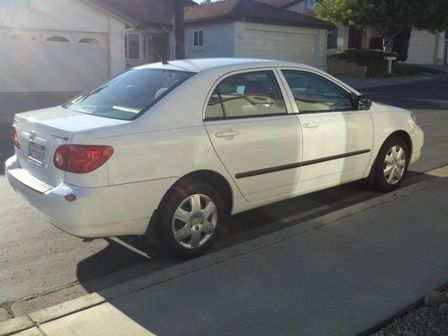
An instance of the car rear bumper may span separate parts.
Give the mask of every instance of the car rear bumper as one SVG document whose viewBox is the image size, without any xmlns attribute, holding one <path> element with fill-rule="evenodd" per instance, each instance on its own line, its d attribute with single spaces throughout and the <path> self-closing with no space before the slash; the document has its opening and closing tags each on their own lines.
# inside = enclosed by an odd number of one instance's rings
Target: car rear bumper
<svg viewBox="0 0 448 336">
<path fill-rule="evenodd" d="M 62 230 L 76 236 L 86 238 L 94 238 L 125 235 L 140 235 L 146 232 L 150 218 L 158 206 L 164 194 L 175 181 L 175 178 L 148 181 L 135 183 L 112 186 L 88 188 L 74 186 L 63 183 L 57 186 L 51 186 L 31 176 L 28 172 L 21 168 L 15 156 L 5 162 L 5 172 L 9 182 L 16 192 L 20 193 L 31 205 L 46 215 L 50 223 Z M 69 202 L 64 197 L 70 194 L 75 195 L 77 200 Z"/>
</svg>

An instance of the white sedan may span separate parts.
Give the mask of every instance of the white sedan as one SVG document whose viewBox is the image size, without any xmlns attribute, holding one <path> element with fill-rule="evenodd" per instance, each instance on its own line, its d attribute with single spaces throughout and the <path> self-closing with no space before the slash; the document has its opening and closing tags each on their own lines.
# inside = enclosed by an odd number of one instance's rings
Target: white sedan
<svg viewBox="0 0 448 336">
<path fill-rule="evenodd" d="M 400 108 L 378 104 L 326 73 L 306 65 L 275 61 L 240 59 L 196 59 L 146 65 L 129 70 L 77 97 L 65 105 L 15 115 L 13 127 L 14 156 L 6 161 L 6 174 L 11 185 L 35 207 L 47 215 L 50 223 L 73 235 L 89 238 L 125 235 L 156 235 L 169 252 L 184 257 L 193 257 L 201 254 L 211 246 L 226 215 L 235 214 L 260 206 L 360 179 L 368 178 L 372 185 L 384 191 L 394 190 L 402 182 L 409 164 L 419 159 L 423 141 L 423 133 L 411 112 Z"/>
</svg>

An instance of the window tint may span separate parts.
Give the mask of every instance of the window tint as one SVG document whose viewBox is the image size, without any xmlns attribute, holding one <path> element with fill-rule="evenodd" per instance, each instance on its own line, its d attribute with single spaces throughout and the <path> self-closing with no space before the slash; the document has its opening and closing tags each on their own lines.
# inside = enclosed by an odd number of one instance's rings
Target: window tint
<svg viewBox="0 0 448 336">
<path fill-rule="evenodd" d="M 294 96 L 299 112 L 320 112 L 331 111 L 352 110 L 354 109 L 352 97 L 346 91 L 327 80 L 317 75 L 299 71 L 282 71 Z"/>
<path fill-rule="evenodd" d="M 208 119 L 223 118 L 224 114 L 219 96 L 217 89 L 215 89 L 210 98 L 206 111 L 206 118 Z"/>
<path fill-rule="evenodd" d="M 134 69 L 121 74 L 110 81 L 75 99 L 65 107 L 84 113 L 113 118 L 128 120 L 132 119 L 138 114 L 149 108 L 152 104 L 165 95 L 178 85 L 193 75 L 189 72 L 157 69 Z"/>
<path fill-rule="evenodd" d="M 220 115 L 224 115 L 226 118 L 239 117 L 247 117 L 277 114 L 286 114 L 286 108 L 276 81 L 272 71 L 262 71 L 234 75 L 225 79 L 218 85 L 209 102 L 206 114 L 206 118 L 215 118 Z"/>
</svg>

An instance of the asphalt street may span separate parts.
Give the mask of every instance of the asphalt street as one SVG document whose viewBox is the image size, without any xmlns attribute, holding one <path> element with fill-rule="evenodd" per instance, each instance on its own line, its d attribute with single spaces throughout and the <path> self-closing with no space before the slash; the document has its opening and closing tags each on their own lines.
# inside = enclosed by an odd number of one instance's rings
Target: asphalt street
<svg viewBox="0 0 448 336">
<path fill-rule="evenodd" d="M 143 239 L 136 237 L 102 239 L 86 242 L 61 232 L 49 225 L 39 213 L 27 205 L 6 183 L 2 166 L 0 174 L 0 304 L 8 313 L 17 316 L 103 288 L 127 279 L 168 267 L 178 262 L 157 250 L 148 250 Z M 347 185 L 293 199 L 257 209 L 229 218 L 221 239 L 213 249 L 218 249 L 259 236 L 314 217 L 375 197 L 378 193 L 371 191 L 361 181 Z M 407 184 L 424 178 L 423 172 L 448 164 L 448 99 L 448 78 L 428 82 L 361 90 L 377 101 L 410 109 L 415 112 L 426 137 L 422 159 L 411 167 L 411 172 Z M 11 153 L 10 128 L 13 113 L 34 108 L 53 105 L 66 100 L 67 96 L 47 96 L 22 97 L 0 96 L 0 108 L 3 116 L 0 120 L 0 161 L 4 161 Z"/>
</svg>

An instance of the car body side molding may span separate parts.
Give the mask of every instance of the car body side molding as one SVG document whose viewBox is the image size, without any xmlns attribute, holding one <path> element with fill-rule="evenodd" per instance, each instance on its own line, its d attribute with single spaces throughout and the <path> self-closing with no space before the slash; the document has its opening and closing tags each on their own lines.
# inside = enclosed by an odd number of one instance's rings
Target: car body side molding
<svg viewBox="0 0 448 336">
<path fill-rule="evenodd" d="M 276 172 L 284 170 L 292 169 L 306 166 L 325 162 L 353 156 L 365 154 L 370 152 L 370 149 L 364 149 L 366 150 L 361 150 L 342 154 L 330 156 L 322 158 L 300 162 L 284 165 L 279 166 L 260 169 L 236 174 L 235 177 L 237 179 L 245 178 L 260 175 Z"/>
</svg>

